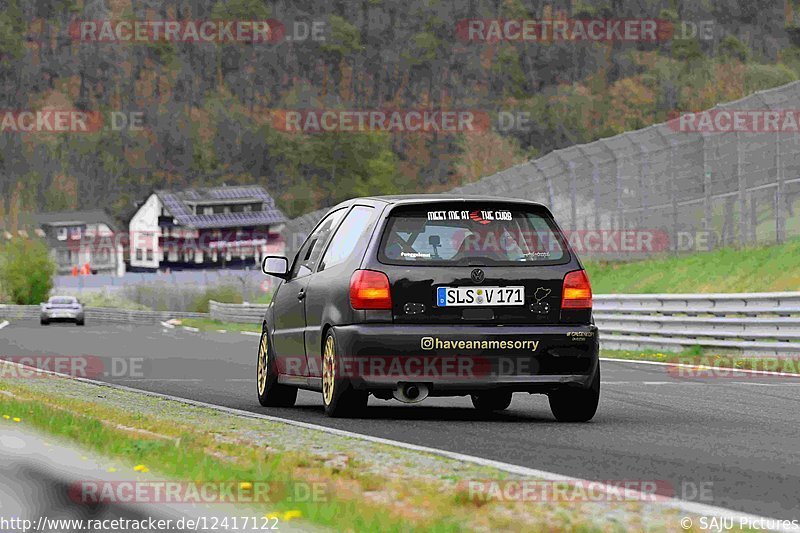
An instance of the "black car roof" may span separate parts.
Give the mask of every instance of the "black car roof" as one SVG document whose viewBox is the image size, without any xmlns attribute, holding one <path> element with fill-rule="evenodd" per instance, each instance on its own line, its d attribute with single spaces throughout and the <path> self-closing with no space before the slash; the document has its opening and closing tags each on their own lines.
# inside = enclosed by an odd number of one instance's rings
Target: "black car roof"
<svg viewBox="0 0 800 533">
<path fill-rule="evenodd" d="M 351 199 L 351 201 L 364 200 L 370 200 L 379 201 L 390 204 L 405 204 L 454 201 L 494 201 L 503 202 L 522 203 L 535 206 L 544 207 L 543 204 L 527 200 L 503 197 L 480 195 L 429 194 L 409 194 L 407 195 L 394 195 L 372 196 Z"/>
</svg>

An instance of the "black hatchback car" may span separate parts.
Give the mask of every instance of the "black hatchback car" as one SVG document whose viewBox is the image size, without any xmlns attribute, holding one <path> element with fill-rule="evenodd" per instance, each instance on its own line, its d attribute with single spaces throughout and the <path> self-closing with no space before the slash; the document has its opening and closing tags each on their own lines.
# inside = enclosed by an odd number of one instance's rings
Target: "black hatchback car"
<svg viewBox="0 0 800 533">
<path fill-rule="evenodd" d="M 592 320 L 592 296 L 589 279 L 548 209 L 537 203 L 499 198 L 414 195 L 358 198 L 337 205 L 316 225 L 290 264 L 285 257 L 267 256 L 262 263 L 263 273 L 283 278 L 264 317 L 257 364 L 258 397 L 262 406 L 292 406 L 299 388 L 322 392 L 325 413 L 330 416 L 353 416 L 366 406 L 369 395 L 415 404 L 429 396 L 470 395 L 475 408 L 493 412 L 509 407 L 513 392 L 547 394 L 553 414 L 560 421 L 589 421 L 598 406 L 600 383 L 597 329 Z"/>
</svg>

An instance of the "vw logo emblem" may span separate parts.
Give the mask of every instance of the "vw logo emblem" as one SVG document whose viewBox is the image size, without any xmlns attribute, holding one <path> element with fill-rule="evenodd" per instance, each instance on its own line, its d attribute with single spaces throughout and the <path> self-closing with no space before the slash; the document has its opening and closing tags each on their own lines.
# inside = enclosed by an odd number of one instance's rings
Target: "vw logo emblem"
<svg viewBox="0 0 800 533">
<path fill-rule="evenodd" d="M 473 282 L 477 283 L 481 283 L 484 281 L 485 277 L 483 270 L 479 269 L 474 269 L 471 273 L 471 278 Z"/>
</svg>

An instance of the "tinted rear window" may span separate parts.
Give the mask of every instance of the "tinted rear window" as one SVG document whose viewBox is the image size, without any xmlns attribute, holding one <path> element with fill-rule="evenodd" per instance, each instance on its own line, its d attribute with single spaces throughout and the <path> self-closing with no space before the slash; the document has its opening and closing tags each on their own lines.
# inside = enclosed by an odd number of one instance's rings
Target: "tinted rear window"
<svg viewBox="0 0 800 533">
<path fill-rule="evenodd" d="M 67 297 L 52 297 L 49 299 L 49 303 L 54 304 L 72 304 L 76 302 L 77 301 L 73 298 Z"/>
<path fill-rule="evenodd" d="M 429 204 L 395 208 L 391 214 L 382 238 L 379 257 L 382 262 L 392 264 L 487 265 L 550 264 L 564 262 L 568 257 L 563 241 L 556 227 L 543 211 L 515 204 L 475 203 L 460 203 L 450 204 Z"/>
</svg>

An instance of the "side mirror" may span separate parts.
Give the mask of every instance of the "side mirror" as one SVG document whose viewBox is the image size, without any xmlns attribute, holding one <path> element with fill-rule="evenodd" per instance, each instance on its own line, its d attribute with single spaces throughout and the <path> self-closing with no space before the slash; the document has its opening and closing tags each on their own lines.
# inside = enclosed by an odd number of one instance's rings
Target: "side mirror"
<svg viewBox="0 0 800 533">
<path fill-rule="evenodd" d="M 265 256 L 263 260 L 262 259 L 261 269 L 264 274 L 273 276 L 284 279 L 288 278 L 288 261 L 286 257 L 280 256 Z"/>
</svg>

